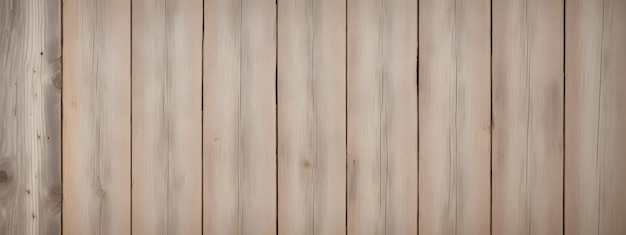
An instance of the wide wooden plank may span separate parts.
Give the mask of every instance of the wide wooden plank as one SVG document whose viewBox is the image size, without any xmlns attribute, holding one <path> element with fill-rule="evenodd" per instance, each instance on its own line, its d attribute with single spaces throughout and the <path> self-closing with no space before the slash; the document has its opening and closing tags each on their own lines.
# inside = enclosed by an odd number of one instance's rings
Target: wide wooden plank
<svg viewBox="0 0 626 235">
<path fill-rule="evenodd" d="M 61 234 L 61 210 L 62 196 L 61 173 L 61 8 L 60 1 L 25 0 L 21 1 L 0 1 L 0 234 Z"/>
<path fill-rule="evenodd" d="M 63 102 L 63 189 L 64 196 L 63 213 L 63 234 L 130 234 L 131 193 L 130 144 L 131 133 L 130 60 L 131 31 L 130 26 L 131 4 L 129 0 L 93 1 L 83 0 L 63 0 L 63 51 L 64 73 Z"/>
<path fill-rule="evenodd" d="M 492 230 L 494 234 L 559 234 L 563 232 L 563 103 L 564 96 L 563 51 L 564 8 L 562 0 L 506 0 L 493 2 L 493 82 L 493 124 L 492 185 L 493 189 L 492 220 Z"/>
<path fill-rule="evenodd" d="M 205 20 L 204 41 L 204 124 L 203 128 L 204 154 L 203 174 L 204 180 L 204 213 L 204 232 L 208 234 L 276 234 L 276 193 L 276 87 L 276 6 L 274 0 L 207 0 L 204 5 Z"/>
<path fill-rule="evenodd" d="M 346 190 L 345 186 L 346 168 L 346 111 L 345 106 L 346 90 L 346 5 L 345 1 L 325 0 L 280 0 L 278 4 L 278 158 L 278 234 L 345 234 L 346 229 L 345 225 L 346 209 L 345 202 Z"/>
<path fill-rule="evenodd" d="M 626 226 L 624 219 L 626 215 L 626 186 L 623 182 L 626 177 L 626 164 L 624 140 L 626 139 L 626 93 L 626 81 L 623 77 L 626 73 L 626 31 L 623 22 L 626 22 L 626 2 L 606 0 L 573 0 L 566 3 L 566 56 L 565 125 L 565 234 L 626 234 Z"/>
<path fill-rule="evenodd" d="M 490 234 L 490 122 L 491 118 L 490 79 L 490 0 L 459 1 L 455 0 L 420 0 L 419 28 L 420 32 L 419 69 L 419 157 L 419 197 L 419 230 L 421 234 L 455 234 L 460 231 L 464 234 Z"/>
<path fill-rule="evenodd" d="M 417 0 L 349 0 L 347 7 L 347 135 L 348 166 L 347 189 L 347 229 L 349 234 L 417 234 L 417 144 Z"/>
<path fill-rule="evenodd" d="M 202 0 L 190 0 L 169 1 L 161 0 L 132 0 L 132 17 L 132 204 L 132 233 L 137 234 L 201 234 L 202 228 L 202 116 Z"/>
</svg>

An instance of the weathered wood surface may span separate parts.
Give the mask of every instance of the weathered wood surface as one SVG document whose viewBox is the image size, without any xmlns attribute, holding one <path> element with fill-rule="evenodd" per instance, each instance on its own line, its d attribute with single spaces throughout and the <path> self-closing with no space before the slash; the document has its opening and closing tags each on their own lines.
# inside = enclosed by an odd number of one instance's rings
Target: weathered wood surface
<svg viewBox="0 0 626 235">
<path fill-rule="evenodd" d="M 561 234 L 563 227 L 563 102 L 564 97 L 563 50 L 564 17 L 563 0 L 523 0 L 493 1 L 493 66 L 493 143 L 492 165 L 493 169 L 492 184 L 493 189 L 492 220 L 492 233 L 497 234 Z"/>
<path fill-rule="evenodd" d="M 325 0 L 280 0 L 278 4 L 278 121 L 278 234 L 345 234 L 345 222 L 346 212 L 345 197 L 346 157 L 346 111 L 345 107 L 346 91 L 346 7 L 345 1 Z"/>
<path fill-rule="evenodd" d="M 132 233 L 137 234 L 200 234 L 202 230 L 202 30 L 202 0 L 190 0 L 168 1 L 162 0 L 132 0 L 132 17 Z"/>
<path fill-rule="evenodd" d="M 204 4 L 205 27 L 204 32 L 204 124 L 203 128 L 204 152 L 203 176 L 204 180 L 204 234 L 275 234 L 277 217 L 276 154 L 276 8 L 274 0 L 207 0 Z"/>
<path fill-rule="evenodd" d="M 417 234 L 417 228 L 417 132 L 417 1 L 408 0 L 372 1 L 348 0 L 347 7 L 347 141 L 348 162 L 347 185 L 347 229 L 349 234 Z"/>
<path fill-rule="evenodd" d="M 573 0 L 566 3 L 566 46 L 565 135 L 565 234 L 626 234 L 626 203 L 624 199 L 626 195 L 626 160 L 624 156 L 626 135 L 626 84 L 626 24 L 626 2 L 609 0 Z"/>
<path fill-rule="evenodd" d="M 21 1 L 0 1 L 0 234 L 61 234 L 61 209 L 62 195 L 61 172 L 61 5 L 59 1 L 25 0 Z"/>
<path fill-rule="evenodd" d="M 99 1 L 77 0 L 65 0 L 63 4 L 63 58 L 64 68 L 63 107 L 63 188 L 64 195 L 63 214 L 63 234 L 130 234 L 131 190 L 130 180 L 131 128 L 131 109 L 130 50 L 131 38 L 130 23 L 131 3 L 127 0 Z"/>
<path fill-rule="evenodd" d="M 424 0 L 420 2 L 419 27 L 420 42 L 419 59 L 419 157 L 419 208 L 420 212 L 419 231 L 423 234 L 490 234 L 490 118 L 491 101 L 490 92 L 490 1 L 484 0 L 461 1 L 455 0 Z"/>
</svg>

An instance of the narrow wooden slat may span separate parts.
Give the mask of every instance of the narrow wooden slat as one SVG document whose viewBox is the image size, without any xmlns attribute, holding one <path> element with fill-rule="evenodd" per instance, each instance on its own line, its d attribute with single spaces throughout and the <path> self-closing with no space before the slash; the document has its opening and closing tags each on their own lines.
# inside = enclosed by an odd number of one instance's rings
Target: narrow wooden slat
<svg viewBox="0 0 626 235">
<path fill-rule="evenodd" d="M 626 226 L 624 220 L 626 213 L 626 187 L 623 182 L 626 177 L 626 163 L 624 142 L 626 135 L 626 106 L 625 99 L 626 81 L 623 76 L 626 72 L 626 29 L 623 24 L 626 20 L 626 2 L 607 0 L 573 0 L 566 3 L 566 68 L 565 163 L 565 234 L 626 234 Z"/>
<path fill-rule="evenodd" d="M 489 234 L 490 228 L 490 87 L 490 0 L 459 1 L 455 0 L 420 0 L 419 28 L 420 32 L 419 96 L 419 128 L 420 132 L 419 151 L 420 234 Z"/>
<path fill-rule="evenodd" d="M 565 122 L 565 224 L 565 234 L 598 234 L 599 199 L 600 177 L 598 165 L 598 152 L 600 81 L 601 70 L 603 22 L 603 0 L 570 0 L 566 6 L 566 61 Z"/>
<path fill-rule="evenodd" d="M 61 173 L 61 105 L 61 6 L 59 1 L 26 0 L 22 1 L 0 1 L 0 234 L 61 234 L 61 208 L 62 196 Z"/>
<path fill-rule="evenodd" d="M 492 230 L 494 234 L 561 234 L 563 226 L 563 102 L 564 96 L 563 55 L 563 0 L 524 0 L 493 1 L 493 122 L 493 148 L 492 161 L 493 213 Z"/>
<path fill-rule="evenodd" d="M 203 123 L 203 197 L 204 233 L 209 234 L 237 234 L 239 226 L 240 215 L 239 204 L 239 163 L 240 159 L 239 148 L 239 121 L 241 50 L 241 0 L 206 0 L 204 4 L 204 65 L 203 75 L 204 85 L 203 98 L 204 102 Z"/>
<path fill-rule="evenodd" d="M 204 139 L 204 232 L 208 234 L 276 234 L 276 173 L 276 97 L 275 93 L 276 57 L 276 6 L 274 0 L 243 0 L 239 1 L 217 0 L 209 0 L 205 2 L 204 101 Z"/>
<path fill-rule="evenodd" d="M 202 230 L 202 165 L 201 142 L 202 106 L 202 0 L 192 0 L 169 1 L 161 0 L 134 0 L 132 10 L 132 176 L 133 183 L 132 196 L 132 233 L 137 234 L 200 234 Z"/>
<path fill-rule="evenodd" d="M 347 191 L 347 229 L 349 234 L 417 234 L 417 228 L 417 45 L 417 1 L 409 0 L 348 0 L 347 13 L 347 140 L 348 162 Z"/>
<path fill-rule="evenodd" d="M 280 0 L 278 4 L 278 165 L 278 228 L 279 234 L 345 234 L 346 125 L 345 94 L 346 24 L 346 1 L 324 0 Z"/>
<path fill-rule="evenodd" d="M 277 206 L 276 175 L 276 54 L 276 6 L 273 0 L 242 0 L 241 50 L 240 99 L 239 135 L 240 176 L 239 180 L 240 192 L 239 196 L 241 216 L 241 234 L 276 234 L 276 210 Z"/>
<path fill-rule="evenodd" d="M 63 4 L 63 50 L 64 72 L 63 103 L 63 188 L 64 195 L 63 214 L 63 234 L 130 234 L 130 189 L 131 138 L 130 118 L 130 71 L 130 23 L 131 3 L 127 0 L 97 1 L 79 0 L 65 0 Z"/>
</svg>

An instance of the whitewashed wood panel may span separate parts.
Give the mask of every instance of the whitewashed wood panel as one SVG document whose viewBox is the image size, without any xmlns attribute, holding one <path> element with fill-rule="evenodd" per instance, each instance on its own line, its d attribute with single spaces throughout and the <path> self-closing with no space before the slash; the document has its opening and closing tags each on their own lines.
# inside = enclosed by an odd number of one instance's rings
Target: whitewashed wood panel
<svg viewBox="0 0 626 235">
<path fill-rule="evenodd" d="M 493 2 L 492 68 L 493 78 L 492 96 L 493 101 L 492 174 L 492 233 L 497 234 L 559 234 L 563 232 L 563 165 L 564 69 L 563 65 L 564 51 L 564 4 L 562 0 L 506 0 Z"/>
<path fill-rule="evenodd" d="M 154 0 L 133 0 L 132 15 L 132 184 L 132 233 L 137 234 L 200 234 L 202 230 L 202 30 L 202 0 L 180 0 L 176 1 Z"/>
<path fill-rule="evenodd" d="M 417 234 L 417 175 L 417 16 L 417 0 L 347 0 L 347 143 L 348 161 L 347 184 L 347 234 Z"/>
<path fill-rule="evenodd" d="M 419 227 L 420 234 L 490 234 L 490 165 L 491 161 L 490 128 L 491 113 L 490 28 L 490 1 L 486 0 L 461 1 L 457 0 L 421 0 L 419 26 L 420 33 L 419 80 L 419 157 L 419 206 L 420 210 Z"/>
<path fill-rule="evenodd" d="M 64 0 L 63 5 L 63 180 L 63 234 L 130 234 L 131 223 L 131 98 L 131 2 L 127 0 L 95 1 L 86 0 Z"/>
</svg>

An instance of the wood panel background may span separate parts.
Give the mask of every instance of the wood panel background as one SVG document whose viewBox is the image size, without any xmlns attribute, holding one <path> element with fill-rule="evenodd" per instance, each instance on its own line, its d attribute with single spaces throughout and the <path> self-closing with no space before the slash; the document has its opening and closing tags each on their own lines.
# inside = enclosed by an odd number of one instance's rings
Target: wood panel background
<svg viewBox="0 0 626 235">
<path fill-rule="evenodd" d="M 115 0 L 0 0 L 0 234 L 461 234 L 626 234 L 626 48 L 626 0 Z"/>
</svg>

